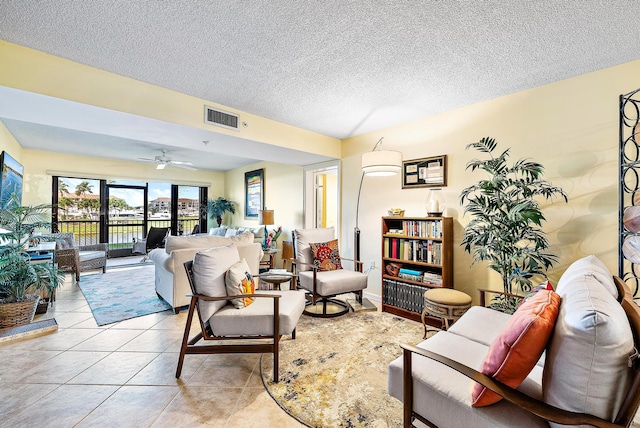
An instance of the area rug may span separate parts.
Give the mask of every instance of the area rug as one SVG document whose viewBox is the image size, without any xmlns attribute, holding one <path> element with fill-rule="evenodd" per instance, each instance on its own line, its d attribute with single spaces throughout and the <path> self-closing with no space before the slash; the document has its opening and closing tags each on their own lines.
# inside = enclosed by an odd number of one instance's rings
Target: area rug
<svg viewBox="0 0 640 428">
<path fill-rule="evenodd" d="M 82 275 L 81 280 L 78 284 L 84 295 L 91 309 L 96 322 L 100 326 L 117 322 L 124 320 L 171 309 L 170 305 L 158 297 L 155 291 L 155 269 L 154 265 L 110 270 L 103 274 Z"/>
<path fill-rule="evenodd" d="M 314 318 L 303 315 L 298 323 L 296 339 L 292 340 L 285 336 L 280 343 L 280 383 L 272 383 L 273 369 L 273 355 L 264 353 L 261 360 L 262 380 L 269 393 L 284 410 L 300 422 L 311 427 L 402 427 L 402 403 L 387 394 L 387 378 L 388 364 L 402 354 L 400 343 L 416 344 L 422 341 L 423 329 L 421 324 L 386 313 L 374 312 L 359 313 L 331 319 Z"/>
</svg>

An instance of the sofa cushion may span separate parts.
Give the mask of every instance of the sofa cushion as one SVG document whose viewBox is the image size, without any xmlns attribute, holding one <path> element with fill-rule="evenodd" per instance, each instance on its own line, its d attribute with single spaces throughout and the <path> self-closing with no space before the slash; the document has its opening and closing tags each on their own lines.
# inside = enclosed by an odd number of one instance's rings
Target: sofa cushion
<svg viewBox="0 0 640 428">
<path fill-rule="evenodd" d="M 106 258 L 106 253 L 103 251 L 94 251 L 89 250 L 85 251 L 79 251 L 79 260 L 80 262 L 98 259 L 102 259 Z"/>
<path fill-rule="evenodd" d="M 491 406 L 476 408 L 471 407 L 470 381 L 468 377 L 436 361 L 414 354 L 412 358 L 412 370 L 414 382 L 414 402 L 413 409 L 431 421 L 435 426 L 451 428 L 480 428 L 547 427 L 547 422 L 503 400 Z M 479 371 L 489 347 L 458 335 L 443 330 L 417 346 L 452 359 Z M 401 355 L 389 365 L 388 390 L 390 395 L 400 400 L 403 398 L 403 382 L 402 378 L 403 358 Z M 542 369 L 536 366 L 518 389 L 536 398 L 542 398 L 541 388 Z"/>
<path fill-rule="evenodd" d="M 199 251 L 194 255 L 193 268 L 193 275 L 194 285 L 197 293 L 213 297 L 218 297 L 227 296 L 225 280 L 225 274 L 230 267 L 240 260 L 237 248 L 232 242 L 226 246 L 218 247 L 214 247 L 203 251 Z M 200 314 L 203 320 L 207 320 L 221 308 L 227 304 L 226 300 L 212 302 L 200 301 Z"/>
<path fill-rule="evenodd" d="M 535 366 L 545 348 L 553 330 L 558 313 L 560 302 L 560 296 L 551 290 L 541 290 L 526 300 L 509 319 L 499 334 L 493 341 L 486 355 L 480 371 L 511 387 L 518 387 Z M 480 384 L 474 383 L 472 391 L 472 406 L 477 407 L 486 406 L 500 401 L 501 397 Z"/>
<path fill-rule="evenodd" d="M 245 259 L 243 259 L 229 268 L 225 275 L 225 280 L 227 295 L 230 296 L 245 294 L 253 294 L 255 290 L 255 285 L 248 265 Z M 233 306 L 238 309 L 245 307 L 251 304 L 254 299 L 249 297 L 244 297 L 231 300 Z"/>
<path fill-rule="evenodd" d="M 634 350 L 633 336 L 624 310 L 603 284 L 597 274 L 570 272 L 570 278 L 561 277 L 558 288 L 562 300 L 559 315 L 547 352 L 543 383 L 544 401 L 552 405 L 571 411 L 588 413 L 609 420 L 613 419 L 620 407 L 622 398 L 630 385 L 628 359 Z M 584 259 L 575 263 L 585 264 Z"/>
<path fill-rule="evenodd" d="M 511 315 L 490 308 L 479 306 L 472 306 L 468 311 L 447 330 L 448 332 L 462 336 L 482 344 L 488 347 L 494 340 L 509 321 Z"/>
<path fill-rule="evenodd" d="M 349 292 L 355 292 L 367 288 L 367 275 L 360 272 L 346 269 L 331 271 L 318 271 L 316 277 L 316 292 L 322 296 L 332 296 Z M 313 271 L 306 271 L 304 272 L 299 272 L 299 280 L 300 288 L 313 291 Z"/>
<path fill-rule="evenodd" d="M 228 227 L 226 226 L 218 226 L 220 227 L 212 228 L 209 231 L 209 235 L 212 236 L 220 236 L 224 237 L 226 233 L 226 231 Z"/>
<path fill-rule="evenodd" d="M 235 235 L 230 237 L 231 241 L 235 243 L 237 246 L 250 244 L 254 242 L 254 237 L 253 233 L 249 231 L 244 231 L 246 232 L 239 233 Z"/>
<path fill-rule="evenodd" d="M 200 235 L 195 236 L 190 234 L 189 236 L 171 236 L 167 237 L 165 248 L 165 250 L 169 255 L 173 250 L 200 248 L 204 249 L 213 247 L 224 246 L 230 243 L 230 239 L 218 236 Z"/>
<path fill-rule="evenodd" d="M 618 292 L 611 274 L 601 260 L 592 255 L 589 255 L 572 263 L 563 274 L 558 282 L 556 289 L 556 292 L 562 296 L 565 287 L 576 279 L 581 277 L 584 275 L 592 275 L 596 280 L 602 284 L 605 288 L 614 298 L 618 299 Z"/>
<path fill-rule="evenodd" d="M 323 271 L 329 271 L 342 269 L 341 261 L 339 251 L 338 242 L 337 238 L 330 241 L 319 243 L 309 243 L 312 253 L 313 261 L 313 265 Z"/>
</svg>

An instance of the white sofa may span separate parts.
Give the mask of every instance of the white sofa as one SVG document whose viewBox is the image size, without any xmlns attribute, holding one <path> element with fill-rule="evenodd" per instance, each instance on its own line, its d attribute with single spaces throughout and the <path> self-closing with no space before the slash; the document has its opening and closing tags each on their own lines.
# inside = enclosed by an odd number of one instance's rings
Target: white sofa
<svg viewBox="0 0 640 428">
<path fill-rule="evenodd" d="M 404 354 L 389 365 L 388 393 L 405 403 L 404 421 L 406 428 L 414 418 L 442 428 L 461 427 L 560 427 L 553 420 L 573 425 L 595 423 L 616 420 L 616 426 L 628 426 L 638 406 L 638 382 L 640 378 L 633 331 L 637 332 L 640 311 L 623 282 L 613 278 L 602 262 L 592 255 L 574 262 L 561 277 L 556 290 L 561 299 L 557 319 L 544 353 L 517 390 L 500 386 L 509 399 L 484 407 L 472 407 L 472 376 L 488 382 L 475 372 L 480 370 L 490 345 L 509 321 L 510 316 L 484 307 L 473 307 L 447 331 L 441 331 L 415 347 L 403 345 Z M 581 419 L 563 410 L 584 414 Z M 404 360 L 411 369 L 403 373 Z M 531 413 L 534 407 L 538 415 Z M 519 392 L 526 394 L 518 397 Z"/>
<path fill-rule="evenodd" d="M 157 295 L 169 303 L 177 314 L 182 306 L 189 305 L 191 298 L 187 296 L 191 291 L 184 267 L 185 262 L 193 260 L 195 253 L 201 250 L 214 247 L 224 246 L 233 241 L 236 245 L 241 259 L 245 259 L 254 275 L 259 274 L 259 263 L 264 255 L 260 244 L 254 242 L 254 236 L 250 233 L 229 237 L 202 235 L 178 236 L 169 236 L 166 241 L 165 248 L 154 249 L 149 254 L 149 258 L 155 263 L 155 286 Z"/>
</svg>

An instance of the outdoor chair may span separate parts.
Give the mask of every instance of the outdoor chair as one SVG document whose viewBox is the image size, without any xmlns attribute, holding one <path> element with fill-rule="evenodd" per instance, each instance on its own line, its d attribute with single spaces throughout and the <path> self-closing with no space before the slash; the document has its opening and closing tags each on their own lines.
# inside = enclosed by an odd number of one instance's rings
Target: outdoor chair
<svg viewBox="0 0 640 428">
<path fill-rule="evenodd" d="M 297 323 L 304 309 L 304 294 L 295 290 L 285 291 L 261 291 L 257 293 L 228 296 L 225 287 L 225 272 L 240 260 L 237 254 L 227 258 L 227 255 L 238 250 L 233 245 L 225 247 L 217 247 L 204 251 L 210 259 L 213 251 L 221 255 L 213 263 L 202 262 L 201 267 L 195 267 L 208 274 L 205 281 L 200 273 L 194 275 L 194 265 L 200 263 L 202 252 L 195 255 L 194 260 L 184 263 L 192 293 L 176 373 L 176 378 L 180 377 L 185 354 L 269 353 L 273 353 L 273 382 L 279 382 L 279 342 L 283 334 L 295 339 Z M 193 318 L 195 311 L 198 315 L 200 330 L 193 338 L 189 339 Z M 254 303 L 238 309 L 229 301 L 239 299 L 252 298 Z M 196 290 L 204 288 L 209 291 L 216 287 L 218 292 L 207 292 L 214 295 L 199 294 Z M 196 345 L 202 339 L 212 342 L 207 345 Z"/>
<path fill-rule="evenodd" d="M 156 248 L 164 248 L 166 238 L 170 233 L 170 227 L 151 227 L 148 232 L 146 238 L 133 238 L 132 254 L 144 254 L 145 256 L 142 261 L 146 260 L 149 251 Z"/>
<path fill-rule="evenodd" d="M 106 262 L 108 255 L 108 243 L 102 243 L 77 246 L 72 232 L 60 233 L 52 234 L 56 239 L 55 263 L 57 263 L 59 268 L 65 272 L 73 274 L 76 282 L 80 281 L 80 272 L 98 269 L 102 269 L 102 273 L 106 273 Z"/>
<path fill-rule="evenodd" d="M 309 301 L 304 313 L 311 316 L 324 317 L 334 317 L 346 314 L 349 310 L 349 306 L 345 301 L 334 298 L 338 295 L 348 293 L 355 293 L 358 302 L 362 303 L 363 290 L 367 287 L 367 275 L 362 272 L 362 262 L 358 260 L 343 258 L 339 255 L 337 239 L 334 238 L 334 227 L 329 228 L 307 229 L 298 229 L 293 231 L 293 253 L 295 258 L 292 263 L 293 267 L 293 273 L 298 275 L 298 287 L 311 292 L 307 297 Z M 352 270 L 342 268 L 342 261 L 349 261 L 354 265 Z M 326 310 L 328 303 L 337 306 L 338 310 L 330 311 Z M 314 255 L 313 247 L 316 251 Z"/>
</svg>

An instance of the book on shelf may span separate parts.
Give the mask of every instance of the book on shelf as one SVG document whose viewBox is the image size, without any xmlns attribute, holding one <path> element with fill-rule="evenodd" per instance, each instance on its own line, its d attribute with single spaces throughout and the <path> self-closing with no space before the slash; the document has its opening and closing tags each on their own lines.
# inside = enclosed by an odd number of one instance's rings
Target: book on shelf
<svg viewBox="0 0 640 428">
<path fill-rule="evenodd" d="M 417 313 L 421 313 L 424 306 L 424 295 L 425 287 L 411 284 L 403 283 L 394 280 L 384 279 L 383 300 L 384 304 L 400 308 Z"/>
</svg>

